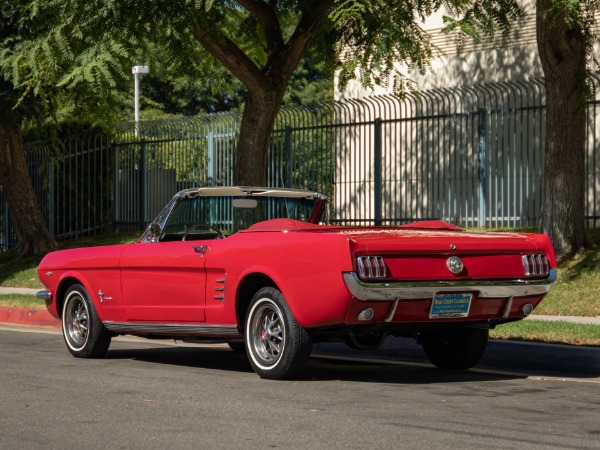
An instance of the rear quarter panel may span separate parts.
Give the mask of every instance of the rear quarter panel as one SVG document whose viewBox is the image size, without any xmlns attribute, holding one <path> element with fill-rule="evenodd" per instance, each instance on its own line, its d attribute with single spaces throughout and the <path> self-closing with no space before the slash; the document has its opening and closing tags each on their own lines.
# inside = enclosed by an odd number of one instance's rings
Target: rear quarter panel
<svg viewBox="0 0 600 450">
<path fill-rule="evenodd" d="M 207 252 L 206 268 L 209 272 L 220 267 L 226 268 L 227 282 L 226 303 L 234 306 L 240 282 L 248 275 L 260 273 L 270 277 L 282 292 L 295 318 L 303 327 L 308 328 L 343 323 L 350 304 L 351 296 L 346 287 L 341 272 L 353 270 L 348 237 L 336 234 L 297 232 L 258 232 L 256 233 L 242 233 L 226 238 L 227 245 L 215 246 Z M 207 321 L 218 322 L 219 318 L 207 316 Z M 241 322 L 245 318 L 238 318 Z"/>
</svg>

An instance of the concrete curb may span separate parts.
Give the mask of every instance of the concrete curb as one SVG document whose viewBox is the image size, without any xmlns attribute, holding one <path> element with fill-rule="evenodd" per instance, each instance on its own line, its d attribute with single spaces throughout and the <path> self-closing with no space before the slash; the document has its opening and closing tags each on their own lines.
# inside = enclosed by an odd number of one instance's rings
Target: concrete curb
<svg viewBox="0 0 600 450">
<path fill-rule="evenodd" d="M 44 327 L 61 328 L 61 322 L 49 314 L 47 310 L 43 309 L 8 308 L 0 307 L 0 323 L 3 323 L 15 325 L 22 325 L 34 327 Z"/>
</svg>

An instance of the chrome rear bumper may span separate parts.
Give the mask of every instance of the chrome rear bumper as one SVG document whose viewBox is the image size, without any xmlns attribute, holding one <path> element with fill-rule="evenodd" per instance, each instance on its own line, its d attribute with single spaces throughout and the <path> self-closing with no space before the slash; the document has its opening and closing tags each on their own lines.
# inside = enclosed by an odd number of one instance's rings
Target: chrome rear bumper
<svg viewBox="0 0 600 450">
<path fill-rule="evenodd" d="M 350 292 L 356 299 L 366 301 L 382 301 L 409 300 L 431 298 L 437 293 L 466 292 L 476 292 L 480 298 L 503 298 L 537 296 L 546 294 L 549 290 L 552 282 L 556 279 L 556 269 L 551 269 L 548 277 L 544 279 L 532 280 L 523 279 L 507 280 L 471 281 L 408 282 L 376 283 L 361 281 L 355 272 L 348 272 L 343 274 L 344 281 Z"/>
</svg>

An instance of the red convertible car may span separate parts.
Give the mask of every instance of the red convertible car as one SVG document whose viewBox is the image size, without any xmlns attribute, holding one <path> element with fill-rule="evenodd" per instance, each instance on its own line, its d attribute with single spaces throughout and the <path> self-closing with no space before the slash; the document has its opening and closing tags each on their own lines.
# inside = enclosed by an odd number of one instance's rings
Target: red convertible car
<svg viewBox="0 0 600 450">
<path fill-rule="evenodd" d="M 58 251 L 48 254 L 39 265 L 39 277 L 48 289 L 38 293 L 52 315 L 61 319 L 64 338 L 69 351 L 76 357 L 100 357 L 106 354 L 113 336 L 125 334 L 190 342 L 228 342 L 232 349 L 246 352 L 253 369 L 263 378 L 277 379 L 293 377 L 303 369 L 311 353 L 313 341 L 342 340 L 354 348 L 371 349 L 381 344 L 387 335 L 414 337 L 421 343 L 429 359 L 441 369 L 466 369 L 477 363 L 486 348 L 489 328 L 526 317 L 545 296 L 556 276 L 556 260 L 548 237 L 540 234 L 468 232 L 442 221 L 418 222 L 397 227 L 346 227 L 326 225 L 326 198 L 319 193 L 299 190 L 243 187 L 210 187 L 179 191 L 136 243 Z"/>
</svg>

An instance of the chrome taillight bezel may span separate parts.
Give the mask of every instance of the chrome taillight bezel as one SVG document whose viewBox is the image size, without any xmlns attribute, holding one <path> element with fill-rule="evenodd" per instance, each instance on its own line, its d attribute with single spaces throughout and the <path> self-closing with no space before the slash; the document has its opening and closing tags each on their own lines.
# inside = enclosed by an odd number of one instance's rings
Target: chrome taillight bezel
<svg viewBox="0 0 600 450">
<path fill-rule="evenodd" d="M 356 258 L 356 261 L 358 272 L 359 277 L 366 280 L 371 279 L 381 279 L 387 277 L 387 271 L 384 259 L 380 256 L 361 256 Z"/>
<path fill-rule="evenodd" d="M 522 256 L 522 260 L 524 271 L 524 276 L 548 276 L 550 272 L 550 265 L 548 260 L 545 254 L 528 254 Z"/>
</svg>

